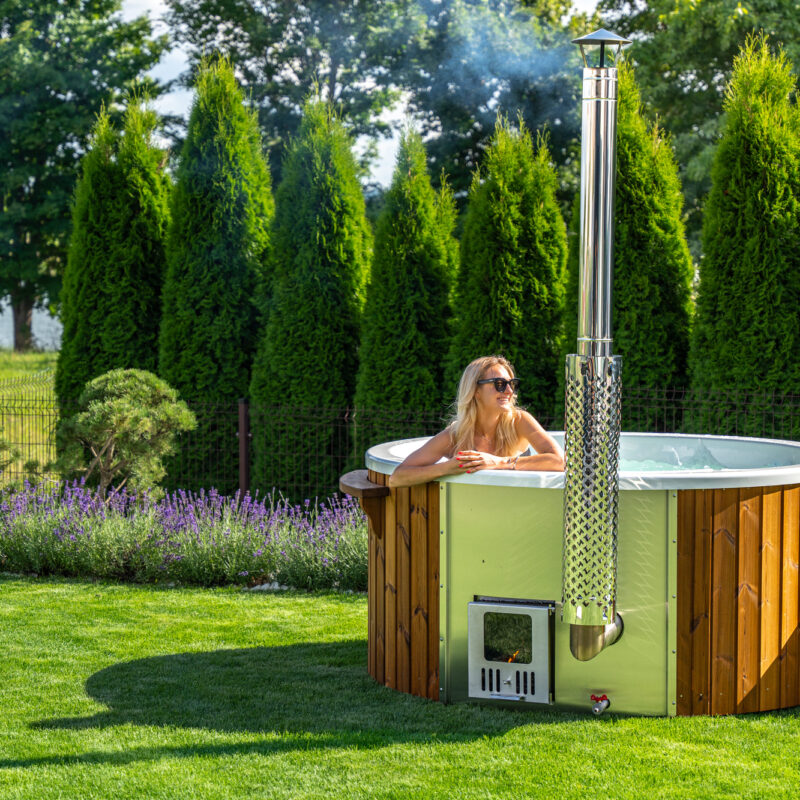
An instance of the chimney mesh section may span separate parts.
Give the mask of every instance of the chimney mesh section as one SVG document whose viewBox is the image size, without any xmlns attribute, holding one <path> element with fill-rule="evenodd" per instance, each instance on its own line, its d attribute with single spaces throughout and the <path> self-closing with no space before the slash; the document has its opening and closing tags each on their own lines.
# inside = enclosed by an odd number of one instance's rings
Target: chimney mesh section
<svg viewBox="0 0 800 800">
<path fill-rule="evenodd" d="M 571 624 L 604 625 L 612 621 L 615 615 L 619 440 L 621 404 L 620 357 L 571 355 L 567 359 L 565 437 L 566 466 L 565 483 L 562 612 L 563 621 Z"/>
</svg>

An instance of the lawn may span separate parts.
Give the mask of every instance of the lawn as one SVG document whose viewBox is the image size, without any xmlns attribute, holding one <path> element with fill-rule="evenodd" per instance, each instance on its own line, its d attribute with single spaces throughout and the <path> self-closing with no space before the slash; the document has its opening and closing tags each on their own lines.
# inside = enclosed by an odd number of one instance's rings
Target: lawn
<svg viewBox="0 0 800 800">
<path fill-rule="evenodd" d="M 20 451 L 20 455 L 0 477 L 0 487 L 22 479 L 25 474 L 24 466 L 27 462 L 36 461 L 43 466 L 55 457 L 53 442 L 53 430 L 57 420 L 57 410 L 52 387 L 58 352 L 42 352 L 20 353 L 0 349 L 0 435 Z"/>
<path fill-rule="evenodd" d="M 655 719 L 576 716 L 558 713 L 503 711 L 471 705 L 448 706 L 395 693 L 372 682 L 366 674 L 366 598 L 362 595 L 246 592 L 238 589 L 180 589 L 4 576 L 0 578 L 0 693 L 4 713 L 0 722 L 0 797 L 5 798 L 276 798 L 507 798 L 796 797 L 799 778 L 800 715 L 795 711 L 724 718 Z"/>
<path fill-rule="evenodd" d="M 43 372 L 54 372 L 58 355 L 58 351 L 20 353 L 6 349 L 0 349 L 0 383 L 8 381 L 40 376 Z"/>
</svg>

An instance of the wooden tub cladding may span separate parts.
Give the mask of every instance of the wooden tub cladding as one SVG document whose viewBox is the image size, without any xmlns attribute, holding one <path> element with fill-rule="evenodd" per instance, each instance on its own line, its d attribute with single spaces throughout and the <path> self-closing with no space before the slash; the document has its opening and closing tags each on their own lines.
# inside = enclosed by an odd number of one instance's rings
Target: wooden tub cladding
<svg viewBox="0 0 800 800">
<path fill-rule="evenodd" d="M 369 524 L 368 631 L 368 672 L 376 681 L 401 691 L 435 700 L 439 699 L 439 483 L 429 484 L 393 490 L 382 499 L 382 513 L 373 514 Z M 368 477 L 373 482 L 384 486 L 387 476 L 369 470 Z"/>
<path fill-rule="evenodd" d="M 677 646 L 677 714 L 682 715 L 717 715 L 763 711 L 800 705 L 800 486 L 678 491 Z M 439 696 L 439 487 L 438 483 L 393 490 L 374 501 L 369 513 L 368 672 L 376 680 L 397 690 L 436 700 Z M 369 482 L 385 486 L 386 476 L 369 470 Z"/>
<path fill-rule="evenodd" d="M 677 713 L 681 715 L 747 713 L 800 705 L 800 632 L 798 628 L 800 540 L 800 486 L 708 490 L 684 490 L 678 492 L 677 647 Z"/>
</svg>

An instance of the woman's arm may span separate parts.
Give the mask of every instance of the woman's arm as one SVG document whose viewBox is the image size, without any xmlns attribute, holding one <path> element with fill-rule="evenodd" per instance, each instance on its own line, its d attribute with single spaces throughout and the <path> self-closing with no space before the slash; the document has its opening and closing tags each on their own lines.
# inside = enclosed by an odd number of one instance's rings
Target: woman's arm
<svg viewBox="0 0 800 800">
<path fill-rule="evenodd" d="M 516 421 L 516 429 L 522 439 L 526 439 L 536 451 L 535 455 L 520 457 L 512 467 L 520 470 L 547 471 L 563 471 L 565 467 L 563 451 L 555 441 L 531 414 L 526 411 L 521 410 Z"/>
<path fill-rule="evenodd" d="M 452 444 L 450 432 L 446 429 L 433 437 L 421 447 L 412 453 L 397 467 L 389 478 L 388 485 L 393 488 L 413 485 L 427 482 L 459 471 L 459 461 L 457 457 L 449 457 Z M 448 459 L 439 463 L 443 457 Z"/>
</svg>

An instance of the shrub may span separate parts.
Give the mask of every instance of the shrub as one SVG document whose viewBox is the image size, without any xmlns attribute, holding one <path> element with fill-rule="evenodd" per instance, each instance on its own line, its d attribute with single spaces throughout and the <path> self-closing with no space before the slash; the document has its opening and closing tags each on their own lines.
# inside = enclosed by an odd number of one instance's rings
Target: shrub
<svg viewBox="0 0 800 800">
<path fill-rule="evenodd" d="M 152 142 L 158 117 L 136 100 L 126 110 L 122 136 L 114 130 L 106 111 L 100 112 L 90 148 L 83 160 L 81 177 L 76 189 L 72 234 L 61 297 L 63 330 L 62 343 L 56 367 L 55 387 L 62 412 L 72 414 L 85 382 L 113 368 L 137 368 L 152 371 L 156 369 L 158 332 L 165 263 L 164 240 L 168 218 L 169 180 L 164 170 L 166 154 Z"/>
<path fill-rule="evenodd" d="M 551 410 L 554 402 L 562 332 L 564 273 L 567 247 L 565 227 L 556 198 L 557 178 L 545 140 L 540 136 L 536 149 L 523 123 L 516 131 L 505 120 L 499 120 L 485 160 L 485 173 L 476 173 L 471 188 L 461 247 L 460 269 L 456 289 L 454 337 L 450 351 L 447 385 L 449 396 L 455 397 L 458 379 L 465 366 L 476 357 L 499 352 L 513 363 L 522 382 L 521 401 L 535 412 Z"/>
<path fill-rule="evenodd" d="M 450 292 L 456 266 L 457 244 L 453 236 L 455 213 L 451 194 L 445 189 L 437 194 L 431 186 L 426 165 L 425 149 L 419 134 L 407 131 L 401 138 L 395 171 L 377 227 L 374 256 L 364 313 L 355 402 L 357 410 L 357 459 L 362 462 L 364 448 L 378 441 L 418 433 L 420 422 L 442 415 L 444 364 L 449 343 L 450 325 Z M 406 420 L 417 427 L 410 429 L 398 427 L 399 412 L 422 412 L 422 420 Z"/>
<path fill-rule="evenodd" d="M 230 475 L 230 480 L 217 488 L 225 492 L 236 487 L 236 414 L 220 415 L 247 394 L 258 319 L 255 297 L 263 292 L 268 279 L 269 233 L 273 210 L 270 176 L 263 154 L 255 112 L 247 108 L 229 62 L 219 60 L 202 64 L 195 83 L 196 94 L 177 172 L 167 250 L 168 269 L 163 294 L 163 311 L 159 347 L 159 373 L 198 413 L 198 434 L 181 447 L 184 470 L 197 475 L 197 485 L 204 485 L 203 470 L 213 453 L 229 459 L 220 471 Z"/>
<path fill-rule="evenodd" d="M 89 382 L 79 398 L 79 412 L 60 421 L 57 431 L 57 440 L 60 453 L 58 467 L 62 474 L 80 474 L 88 480 L 97 482 L 101 498 L 112 483 L 119 489 L 127 482 L 136 490 L 155 489 L 164 475 L 163 459 L 175 451 L 177 433 L 195 428 L 196 422 L 194 416 L 172 388 L 153 374 L 138 370 L 113 370 Z"/>
<path fill-rule="evenodd" d="M 274 280 L 267 321 L 254 366 L 250 390 L 253 439 L 253 485 L 266 489 L 298 483 L 312 487 L 311 493 L 326 494 L 337 485 L 335 456 L 349 454 L 348 438 L 336 416 L 353 403 L 362 306 L 371 250 L 371 238 L 349 137 L 330 106 L 316 98 L 307 102 L 299 136 L 290 149 L 276 197 L 277 207 L 274 230 Z M 313 426 L 296 424 L 304 416 L 315 421 Z"/>
<path fill-rule="evenodd" d="M 202 585 L 275 583 L 306 589 L 334 588 L 364 591 L 367 585 L 367 523 L 355 499 L 347 497 L 316 504 L 293 505 L 273 495 L 265 498 L 246 496 L 223 497 L 214 491 L 196 493 L 177 492 L 156 502 L 148 493 L 136 495 L 124 489 L 107 497 L 80 484 L 42 485 L 0 495 L 0 569 L 45 574 L 154 582 L 169 581 Z"/>
<path fill-rule="evenodd" d="M 682 197 L 677 167 L 670 145 L 659 128 L 646 122 L 642 112 L 640 95 L 631 67 L 623 62 L 619 68 L 619 84 L 612 317 L 613 352 L 622 356 L 622 379 L 625 386 L 657 389 L 687 385 L 691 285 L 693 269 L 682 220 Z M 571 240 L 568 273 L 565 352 L 575 352 L 578 320 L 579 290 L 579 199 L 576 195 L 571 223 Z"/>
<path fill-rule="evenodd" d="M 797 314 L 800 303 L 800 113 L 793 98 L 797 88 L 791 65 L 782 53 L 772 53 L 765 37 L 750 38 L 734 62 L 733 74 L 726 91 L 724 128 L 712 169 L 712 188 L 706 207 L 695 332 L 692 343 L 692 386 L 701 391 L 756 390 L 763 392 L 797 391 L 800 384 L 800 321 Z"/>
</svg>

